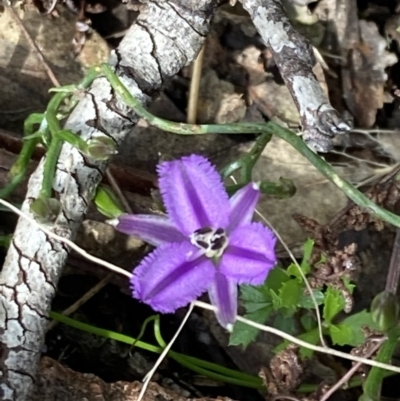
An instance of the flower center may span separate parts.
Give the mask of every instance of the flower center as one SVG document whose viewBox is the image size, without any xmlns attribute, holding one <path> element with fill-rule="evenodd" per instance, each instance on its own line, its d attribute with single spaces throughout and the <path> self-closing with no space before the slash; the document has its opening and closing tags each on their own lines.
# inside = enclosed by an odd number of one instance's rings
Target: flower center
<svg viewBox="0 0 400 401">
<path fill-rule="evenodd" d="M 195 231 L 190 237 L 191 243 L 201 249 L 205 250 L 205 255 L 210 258 L 216 257 L 220 257 L 224 251 L 227 247 L 229 242 L 226 233 L 224 229 L 220 228 L 215 229 L 210 227 L 205 227 Z"/>
</svg>

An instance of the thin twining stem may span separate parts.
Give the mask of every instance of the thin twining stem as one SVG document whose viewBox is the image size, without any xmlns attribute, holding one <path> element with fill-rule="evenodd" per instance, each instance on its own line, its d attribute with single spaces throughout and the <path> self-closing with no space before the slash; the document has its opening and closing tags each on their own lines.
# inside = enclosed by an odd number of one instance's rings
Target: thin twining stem
<svg viewBox="0 0 400 401">
<path fill-rule="evenodd" d="M 130 279 L 132 277 L 132 273 L 99 258 L 92 256 L 69 239 L 60 236 L 54 233 L 49 229 L 40 224 L 35 220 L 8 202 L 0 198 L 0 204 L 4 206 L 21 217 L 28 221 L 33 225 L 37 227 L 41 230 L 47 235 L 51 238 L 56 240 L 68 246 L 79 254 L 85 258 L 90 261 L 98 264 L 116 273 L 124 275 Z"/>
<path fill-rule="evenodd" d="M 326 177 L 348 196 L 354 203 L 364 208 L 374 216 L 395 226 L 400 228 L 400 216 L 382 208 L 376 204 L 347 181 L 339 176 L 330 165 L 317 154 L 311 150 L 303 140 L 291 131 L 284 128 L 272 122 L 264 123 L 246 123 L 220 124 L 199 125 L 193 124 L 175 123 L 152 115 L 129 91 L 122 83 L 112 70 L 110 66 L 103 64 L 100 69 L 104 74 L 115 91 L 120 96 L 124 103 L 133 109 L 138 116 L 143 118 L 153 126 L 166 131 L 182 135 L 205 134 L 213 134 L 217 133 L 221 134 L 268 133 L 275 135 L 287 142 L 293 147 L 311 163 L 318 169 L 320 173 Z"/>
<path fill-rule="evenodd" d="M 290 342 L 311 350 L 327 354 L 368 365 L 395 372 L 400 374 L 400 367 L 395 366 L 379 362 L 365 358 L 352 355 L 333 349 L 308 343 L 282 331 L 272 327 L 263 325 L 237 315 L 237 320 L 257 329 L 274 334 Z M 195 306 L 205 309 L 214 311 L 217 309 L 213 306 L 204 302 L 198 301 L 194 301 Z"/>
<path fill-rule="evenodd" d="M 400 374 L 400 367 L 398 367 L 384 363 L 379 362 L 365 358 L 352 355 L 326 347 L 314 345 L 306 342 L 282 331 L 269 326 L 262 325 L 237 315 L 237 320 L 257 329 L 274 334 L 290 342 L 311 350 L 331 355 L 356 362 L 360 362 L 367 365 L 395 372 Z M 70 247 L 86 259 L 103 266 L 119 274 L 122 274 L 130 278 L 132 277 L 132 273 L 128 272 L 121 268 L 112 264 L 95 257 L 89 254 L 71 241 L 54 233 L 36 222 L 36 221 L 5 200 L 0 199 L 0 204 L 7 208 L 40 229 L 51 238 L 56 240 Z M 193 301 L 193 305 L 209 310 L 216 311 L 215 307 L 209 304 L 199 301 Z"/>
</svg>

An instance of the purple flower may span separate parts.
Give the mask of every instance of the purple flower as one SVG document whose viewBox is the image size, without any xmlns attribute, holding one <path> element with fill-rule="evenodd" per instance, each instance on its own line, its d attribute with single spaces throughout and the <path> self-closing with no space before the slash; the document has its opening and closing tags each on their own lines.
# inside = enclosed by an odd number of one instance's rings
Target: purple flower
<svg viewBox="0 0 400 401">
<path fill-rule="evenodd" d="M 208 160 L 200 156 L 192 155 L 175 161 L 161 163 L 158 168 L 160 189 L 169 217 L 150 215 L 123 215 L 112 222 L 120 232 L 136 236 L 158 247 L 148 255 L 134 271 L 131 281 L 134 297 L 149 305 L 155 310 L 165 313 L 170 313 L 194 300 L 207 290 L 212 304 L 217 307 L 217 318 L 222 326 L 231 331 L 237 315 L 237 284 L 261 285 L 276 262 L 274 248 L 276 239 L 270 230 L 259 223 L 252 223 L 251 221 L 260 193 L 257 185 L 253 183 L 248 184 L 229 199 L 218 173 Z"/>
</svg>

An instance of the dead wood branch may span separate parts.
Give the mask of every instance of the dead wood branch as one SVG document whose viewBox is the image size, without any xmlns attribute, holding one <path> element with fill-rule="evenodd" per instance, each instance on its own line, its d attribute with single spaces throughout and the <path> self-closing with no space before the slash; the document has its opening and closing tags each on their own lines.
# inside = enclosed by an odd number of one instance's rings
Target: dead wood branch
<svg viewBox="0 0 400 401">
<path fill-rule="evenodd" d="M 0 278 L 0 398 L 5 401 L 29 401 L 35 379 L 52 301 L 68 252 L 65 246 L 48 238 L 45 234 L 25 220 L 20 218 Z M 133 94 L 144 103 L 148 102 L 155 90 L 159 89 L 165 80 L 174 75 L 183 67 L 194 60 L 201 47 L 208 32 L 215 2 L 211 0 L 167 1 L 148 2 L 135 23 L 131 28 L 110 60 L 121 79 Z M 54 233 L 73 239 L 86 212 L 95 190 L 105 171 L 106 163 L 89 163 L 76 149 L 64 144 L 53 186 L 62 203 L 62 212 L 53 228 Z M 88 139 L 97 134 L 109 135 L 119 146 L 138 120 L 136 116 L 117 99 L 105 78 L 98 78 L 67 120 L 66 127 Z M 23 212 L 30 215 L 30 203 L 38 196 L 42 181 L 43 161 L 29 180 L 27 195 L 22 207 Z"/>
<path fill-rule="evenodd" d="M 311 146 L 319 151 L 326 152 L 332 147 L 331 138 L 336 134 L 346 132 L 352 128 L 349 122 L 343 120 L 339 114 L 330 104 L 313 71 L 316 61 L 310 43 L 294 29 L 284 11 L 280 0 L 242 0 L 243 6 L 250 14 L 253 22 L 265 43 L 270 49 L 281 74 L 299 110 L 304 140 Z"/>
</svg>

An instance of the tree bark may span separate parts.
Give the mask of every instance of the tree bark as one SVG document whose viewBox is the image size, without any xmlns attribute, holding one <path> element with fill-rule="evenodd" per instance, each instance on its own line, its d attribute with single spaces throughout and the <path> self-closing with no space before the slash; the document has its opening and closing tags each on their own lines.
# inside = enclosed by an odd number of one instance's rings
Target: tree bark
<svg viewBox="0 0 400 401">
<path fill-rule="evenodd" d="M 23 219 L 19 219 L 0 277 L 0 400 L 29 401 L 35 379 L 52 301 L 68 252 L 64 245 L 47 237 L 40 229 Z M 135 97 L 145 104 L 150 100 L 153 93 L 160 88 L 165 80 L 174 75 L 184 66 L 192 62 L 201 48 L 208 31 L 215 4 L 215 0 L 173 0 L 169 1 L 149 1 L 134 24 L 110 59 L 110 64 L 115 67 L 116 72 Z M 55 233 L 73 239 L 105 170 L 106 163 L 90 163 L 77 150 L 66 144 L 59 159 L 53 187 L 62 204 L 62 211 L 52 229 Z M 116 98 L 106 78 L 98 78 L 71 114 L 65 126 L 88 140 L 96 134 L 109 135 L 119 146 L 138 120 L 135 114 Z M 42 181 L 43 160 L 30 178 L 26 198 L 22 206 L 23 213 L 31 216 L 30 203 L 38 196 Z"/>
<path fill-rule="evenodd" d="M 315 76 L 313 69 L 316 63 L 312 47 L 306 38 L 305 38 L 294 29 L 285 13 L 280 0 L 242 0 L 243 7 L 249 12 L 254 24 L 265 43 L 271 51 L 275 62 L 292 96 L 299 111 L 304 139 L 309 145 L 319 151 L 326 152 L 332 148 L 331 138 L 336 134 L 347 132 L 351 129 L 351 124 L 347 121 L 343 120 L 339 114 L 330 104 L 328 99 Z M 308 4 L 309 0 L 290 0 L 298 4 Z"/>
</svg>

